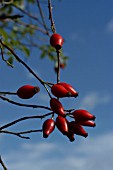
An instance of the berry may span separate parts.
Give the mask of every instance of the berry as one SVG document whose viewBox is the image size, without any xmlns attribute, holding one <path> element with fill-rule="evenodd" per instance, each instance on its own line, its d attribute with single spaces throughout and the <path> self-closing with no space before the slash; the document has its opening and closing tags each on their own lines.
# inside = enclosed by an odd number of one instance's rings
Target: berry
<svg viewBox="0 0 113 170">
<path fill-rule="evenodd" d="M 95 122 L 91 121 L 92 120 L 88 120 L 84 121 L 78 121 L 76 122 L 83 126 L 95 127 L 96 126 Z"/>
<path fill-rule="evenodd" d="M 90 113 L 86 110 L 79 109 L 81 110 L 76 110 L 72 113 L 76 121 L 80 121 L 81 119 L 81 121 L 88 120 L 95 120 L 95 116 Z"/>
<path fill-rule="evenodd" d="M 71 85 L 64 82 L 61 82 L 57 84 L 64 86 L 63 87 L 69 92 L 70 92 L 72 97 L 77 97 L 78 95 L 78 94 Z"/>
<path fill-rule="evenodd" d="M 43 137 L 46 138 L 52 133 L 55 128 L 55 123 L 53 119 L 47 119 L 43 124 L 43 128 L 42 126 L 43 132 Z"/>
<path fill-rule="evenodd" d="M 17 90 L 17 93 L 18 97 L 19 97 L 23 99 L 28 99 L 32 97 L 41 90 L 40 89 L 40 88 L 36 86 L 26 85 L 25 85 L 21 87 Z"/>
<path fill-rule="evenodd" d="M 69 126 L 70 132 L 74 133 L 74 134 L 82 136 L 86 138 L 88 135 L 88 134 L 81 125 L 75 122 L 76 121 L 71 121 L 70 123 L 69 121 Z"/>
<path fill-rule="evenodd" d="M 66 90 L 63 86 L 59 84 L 56 84 L 52 86 L 51 91 L 53 95 L 59 98 L 66 97 L 68 97 L 72 94 Z"/>
<path fill-rule="evenodd" d="M 56 119 L 56 125 L 59 130 L 63 135 L 67 135 L 68 133 L 68 124 L 67 119 L 60 116 L 59 115 Z"/>
<path fill-rule="evenodd" d="M 60 101 L 55 98 L 51 98 L 50 103 L 51 110 L 57 114 L 62 116 L 65 117 L 65 114 L 64 109 L 61 103 L 60 102 Z"/>
<path fill-rule="evenodd" d="M 50 42 L 51 46 L 57 49 L 57 50 L 61 49 L 62 45 L 64 41 L 64 40 L 60 34 L 57 34 L 56 33 L 52 34 L 52 36 L 50 38 Z"/>
</svg>

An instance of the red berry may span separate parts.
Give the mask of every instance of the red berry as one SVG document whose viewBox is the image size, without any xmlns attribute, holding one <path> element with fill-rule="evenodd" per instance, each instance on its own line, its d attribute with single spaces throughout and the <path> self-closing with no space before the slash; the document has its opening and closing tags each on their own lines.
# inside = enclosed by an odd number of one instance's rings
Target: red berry
<svg viewBox="0 0 113 170">
<path fill-rule="evenodd" d="M 64 63 L 60 63 L 60 68 L 63 69 L 65 68 L 65 64 Z"/>
<path fill-rule="evenodd" d="M 77 97 L 78 95 L 78 94 L 71 85 L 64 82 L 61 82 L 57 84 L 64 86 L 63 87 L 67 90 L 69 91 L 67 92 L 70 92 L 72 97 Z"/>
<path fill-rule="evenodd" d="M 55 98 L 51 98 L 50 103 L 51 110 L 57 114 L 62 116 L 65 117 L 65 114 L 64 109 L 61 103 L 60 102 L 60 101 Z"/>
<path fill-rule="evenodd" d="M 52 86 L 51 91 L 53 95 L 59 98 L 66 97 L 70 96 L 72 94 L 66 90 L 63 86 L 59 84 L 56 84 Z"/>
<path fill-rule="evenodd" d="M 50 42 L 51 46 L 52 46 L 58 50 L 61 49 L 62 45 L 64 41 L 64 40 L 60 34 L 57 34 L 56 33 L 52 34 L 52 36 L 50 38 Z"/>
<path fill-rule="evenodd" d="M 17 93 L 18 97 L 19 97 L 23 99 L 28 99 L 32 97 L 41 90 L 40 89 L 40 88 L 36 86 L 26 85 L 25 85 L 21 87 L 17 90 Z"/>
<path fill-rule="evenodd" d="M 74 136 L 74 133 L 71 131 L 69 130 L 71 129 L 68 129 L 68 133 L 67 136 L 72 143 L 75 139 Z"/>
<path fill-rule="evenodd" d="M 46 138 L 52 133 L 55 128 L 55 123 L 53 119 L 47 119 L 43 124 L 43 129 L 42 127 L 43 131 L 43 137 Z"/>
<path fill-rule="evenodd" d="M 87 137 L 88 135 L 88 134 L 81 125 L 75 122 L 76 121 L 72 121 L 69 123 L 69 127 L 70 131 L 77 135 L 84 136 L 82 137 Z"/>
<path fill-rule="evenodd" d="M 62 117 L 63 116 L 58 116 L 56 119 L 56 125 L 59 130 L 63 135 L 67 135 L 68 133 L 68 124 L 67 119 Z"/>
<path fill-rule="evenodd" d="M 90 113 L 86 110 L 79 109 L 81 110 L 76 110 L 72 113 L 76 121 L 78 121 L 83 120 L 81 121 L 88 120 L 95 120 L 95 116 Z"/>
<path fill-rule="evenodd" d="M 84 121 L 78 121 L 76 122 L 83 126 L 95 127 L 96 126 L 95 122 L 91 121 L 92 120 L 88 120 Z"/>
</svg>

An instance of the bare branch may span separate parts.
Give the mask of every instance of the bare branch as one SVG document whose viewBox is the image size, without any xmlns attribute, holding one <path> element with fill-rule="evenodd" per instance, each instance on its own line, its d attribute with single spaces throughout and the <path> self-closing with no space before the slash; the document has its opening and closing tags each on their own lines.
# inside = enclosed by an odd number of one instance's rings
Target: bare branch
<svg viewBox="0 0 113 170">
<path fill-rule="evenodd" d="M 20 8 L 14 4 L 11 4 L 12 6 L 19 10 L 23 13 L 36 21 L 42 25 L 43 25 L 41 21 L 36 17 L 30 13 Z"/>
<path fill-rule="evenodd" d="M 21 138 L 27 139 L 31 139 L 28 137 L 24 136 L 20 134 L 20 131 L 19 133 L 15 132 L 8 131 L 2 130 L 4 131 L 0 131 L 0 133 L 3 133 L 15 135 Z"/>
<path fill-rule="evenodd" d="M 3 161 L 0 155 L 0 163 L 2 166 L 4 170 L 8 170 Z"/>
<path fill-rule="evenodd" d="M 6 62 L 7 65 L 12 67 L 13 68 L 15 67 L 10 63 L 9 62 L 9 61 L 4 58 L 3 50 L 1 46 L 0 45 L 1 50 L 2 60 Z"/>
<path fill-rule="evenodd" d="M 49 12 L 49 18 L 51 22 L 51 29 L 53 33 L 56 33 L 55 23 L 54 22 L 52 14 L 52 7 L 51 0 L 48 0 L 48 4 Z"/>
<path fill-rule="evenodd" d="M 11 52 L 18 61 L 19 62 L 26 67 L 29 72 L 37 79 L 39 80 L 42 85 L 44 85 L 44 81 L 36 75 L 32 69 L 22 60 L 18 57 L 20 56 L 16 56 L 18 55 L 9 47 L 5 44 L 4 44 L 2 40 L 0 38 L 0 43 L 8 50 Z"/>
<path fill-rule="evenodd" d="M 15 105 L 26 107 L 37 108 L 41 108 L 49 110 L 52 110 L 48 107 L 40 105 L 36 105 L 24 104 L 16 102 L 5 97 L 1 96 L 0 97 L 1 99 Z"/>
<path fill-rule="evenodd" d="M 13 125 L 19 122 L 30 119 L 34 119 L 41 118 L 39 119 L 45 118 L 45 117 L 53 114 L 53 112 L 51 112 L 43 115 L 29 116 L 23 117 L 13 121 L 7 124 L 0 127 L 0 131 Z"/>
<path fill-rule="evenodd" d="M 37 4 L 39 9 L 40 15 L 42 19 L 43 24 L 48 36 L 50 36 L 48 29 L 46 25 L 46 24 L 43 12 L 41 7 L 40 4 L 39 0 L 37 0 Z"/>
</svg>

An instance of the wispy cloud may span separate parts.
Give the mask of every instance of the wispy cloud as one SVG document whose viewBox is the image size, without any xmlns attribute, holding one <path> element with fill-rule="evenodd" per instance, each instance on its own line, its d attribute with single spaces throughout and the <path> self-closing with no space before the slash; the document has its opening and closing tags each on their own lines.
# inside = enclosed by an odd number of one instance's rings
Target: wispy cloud
<svg viewBox="0 0 113 170">
<path fill-rule="evenodd" d="M 111 19 L 107 24 L 107 29 L 108 31 L 113 33 L 113 19 Z"/>
<path fill-rule="evenodd" d="M 24 169 L 31 170 L 36 170 L 37 168 L 41 170 L 48 170 L 53 168 L 54 166 L 54 170 L 62 169 L 69 170 L 76 170 L 74 169 L 81 170 L 85 169 L 90 170 L 101 170 L 99 169 L 105 170 L 107 169 L 112 170 L 113 164 L 112 157 L 113 159 L 113 133 L 108 133 L 110 134 L 105 134 L 98 137 L 93 138 L 93 139 L 89 137 L 88 139 L 84 140 L 77 145 L 76 144 L 76 140 L 74 144 L 69 143 L 64 145 L 59 143 L 46 143 L 46 142 L 23 145 L 19 151 L 15 151 L 8 153 L 9 158 L 7 158 L 5 162 L 7 162 L 8 165 L 11 170 L 19 170 Z"/>
<path fill-rule="evenodd" d="M 90 93 L 85 96 L 84 97 L 81 102 L 79 107 L 83 108 L 94 109 L 97 105 L 102 104 L 107 104 L 109 101 L 110 103 L 111 97 L 109 94 L 105 93 L 101 94 L 97 92 L 92 92 Z"/>
</svg>

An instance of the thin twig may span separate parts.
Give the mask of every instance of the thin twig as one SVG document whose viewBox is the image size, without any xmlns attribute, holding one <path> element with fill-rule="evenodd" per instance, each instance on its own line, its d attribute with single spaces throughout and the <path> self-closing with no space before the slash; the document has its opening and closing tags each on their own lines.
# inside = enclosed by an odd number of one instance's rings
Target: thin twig
<svg viewBox="0 0 113 170">
<path fill-rule="evenodd" d="M 38 129 L 40 130 L 31 130 L 20 132 L 14 132 L 5 130 L 1 130 L 0 133 L 3 133 L 15 135 L 21 138 L 28 139 L 29 139 L 31 138 L 27 136 L 23 136 L 22 134 L 26 134 L 36 132 L 42 132 L 42 129 Z"/>
<path fill-rule="evenodd" d="M 4 58 L 3 50 L 1 46 L 0 45 L 1 51 L 2 60 L 6 62 L 7 65 L 12 67 L 13 68 L 15 67 L 10 63 L 9 62 L 9 61 Z"/>
<path fill-rule="evenodd" d="M 42 25 L 43 25 L 41 21 L 36 17 L 30 13 L 20 8 L 14 4 L 11 4 L 12 6 L 19 10 L 23 13 L 36 21 Z"/>
<path fill-rule="evenodd" d="M 41 118 L 39 119 L 45 118 L 45 117 L 53 114 L 53 112 L 51 112 L 43 115 L 29 116 L 23 117 L 15 120 L 0 127 L 0 130 L 2 130 L 11 126 L 12 126 L 17 123 L 25 120 L 32 119 L 36 119 Z"/>
<path fill-rule="evenodd" d="M 18 61 L 19 62 L 26 67 L 29 72 L 36 78 L 40 81 L 41 84 L 44 84 L 44 81 L 36 75 L 32 69 L 22 60 L 18 57 L 20 56 L 16 56 L 18 55 L 9 47 L 5 44 L 4 43 L 0 38 L 0 43 L 7 49 L 11 52 Z"/>
<path fill-rule="evenodd" d="M 0 95 L 0 99 L 1 99 L 15 105 L 20 106 L 26 107 L 37 108 L 41 108 L 49 110 L 52 110 L 50 108 L 45 106 L 39 105 L 25 104 L 13 101 L 14 100 L 11 100 L 8 98 L 1 96 Z"/>
<path fill-rule="evenodd" d="M 17 93 L 13 92 L 1 92 L 0 90 L 0 95 L 8 95 L 6 94 L 11 95 L 17 95 Z"/>
<path fill-rule="evenodd" d="M 45 88 L 49 96 L 51 97 L 51 96 L 48 89 L 47 88 L 45 82 L 40 78 L 39 77 L 26 63 L 22 60 L 21 60 L 17 54 L 9 47 L 5 44 L 4 43 L 0 38 L 0 42 L 5 48 L 11 52 L 18 61 L 19 62 L 33 75 L 37 80 L 38 78 L 38 80 Z"/>
<path fill-rule="evenodd" d="M 32 24 L 28 24 L 19 20 L 14 20 L 14 22 L 22 25 L 22 26 L 29 27 L 29 28 L 37 30 L 43 33 L 43 34 L 47 34 L 48 36 L 48 32 L 37 26 Z"/>
<path fill-rule="evenodd" d="M 61 82 L 60 81 L 60 51 L 58 50 L 56 50 L 57 56 L 58 67 L 57 72 L 57 83 Z"/>
<path fill-rule="evenodd" d="M 0 131 L 0 133 L 3 133 L 15 135 L 21 138 L 27 139 L 31 139 L 30 138 L 22 135 L 20 133 L 14 132 L 3 130 L 4 131 Z"/>
<path fill-rule="evenodd" d="M 53 33 L 56 33 L 55 23 L 54 22 L 52 14 L 52 7 L 51 0 L 48 0 L 48 4 L 49 12 L 49 18 L 51 22 L 51 29 Z"/>
<path fill-rule="evenodd" d="M 40 14 L 43 24 L 48 36 L 50 36 L 48 29 L 46 25 L 46 24 L 43 12 L 41 7 L 40 4 L 39 0 L 37 0 L 37 4 L 39 9 Z"/>
<path fill-rule="evenodd" d="M 3 161 L 0 155 L 0 163 L 2 166 L 4 170 L 8 170 Z"/>
</svg>

